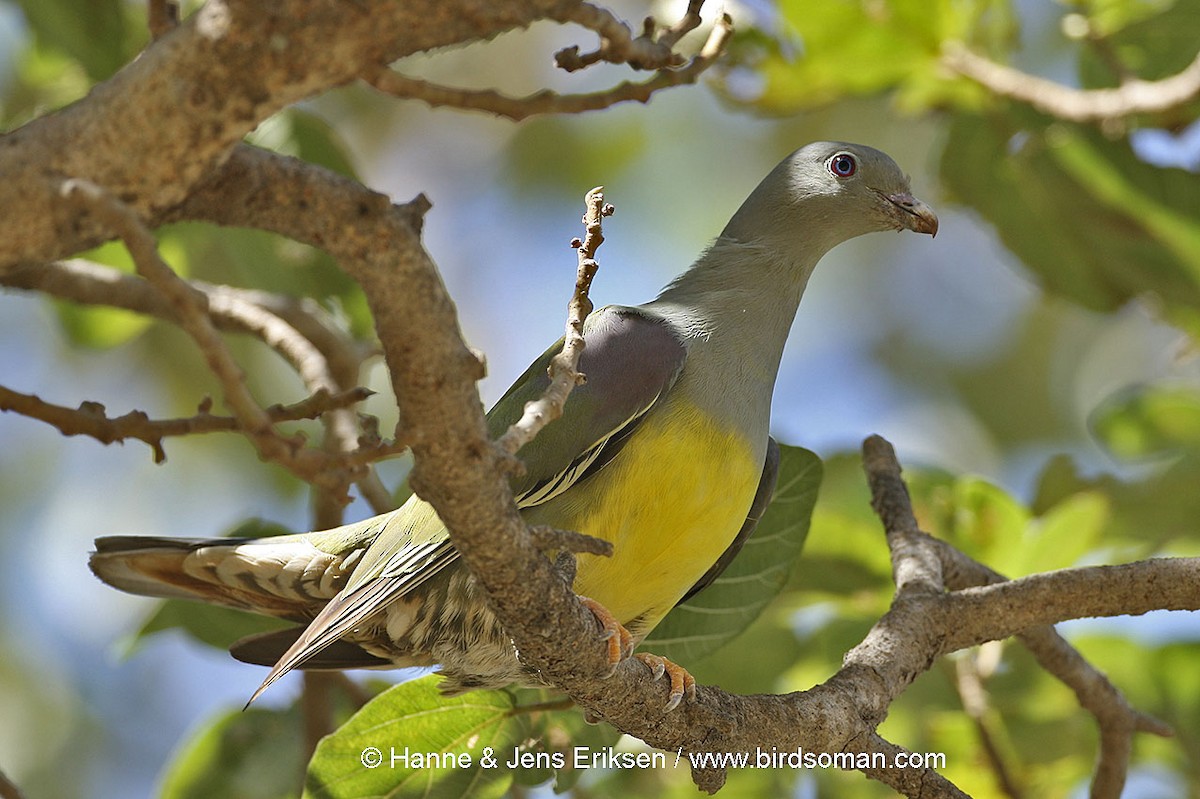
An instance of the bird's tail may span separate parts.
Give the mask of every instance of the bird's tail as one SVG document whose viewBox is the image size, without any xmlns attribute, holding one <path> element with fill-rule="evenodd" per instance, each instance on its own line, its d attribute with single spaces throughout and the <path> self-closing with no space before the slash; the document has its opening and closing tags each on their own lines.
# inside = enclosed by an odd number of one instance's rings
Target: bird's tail
<svg viewBox="0 0 1200 799">
<path fill-rule="evenodd" d="M 98 538 L 89 560 L 90 569 L 100 580 L 122 591 L 147 596 L 196 600 L 306 623 L 344 586 L 363 550 L 356 547 L 329 552 L 315 545 L 310 534 L 256 539 L 183 539 L 123 536 Z"/>
</svg>

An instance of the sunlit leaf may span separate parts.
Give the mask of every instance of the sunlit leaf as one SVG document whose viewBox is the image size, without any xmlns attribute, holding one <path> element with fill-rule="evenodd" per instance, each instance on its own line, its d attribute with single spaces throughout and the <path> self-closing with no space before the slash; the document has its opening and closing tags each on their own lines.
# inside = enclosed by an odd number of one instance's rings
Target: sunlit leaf
<svg viewBox="0 0 1200 799">
<path fill-rule="evenodd" d="M 511 783 L 513 775 L 503 765 L 527 734 L 528 721 L 523 715 L 514 713 L 514 695 L 504 691 L 475 691 L 456 697 L 444 697 L 436 690 L 440 677 L 432 676 L 395 686 L 366 704 L 337 731 L 321 740 L 307 770 L 304 799 L 359 799 L 363 797 L 438 797 L 442 799 L 500 797 Z"/>
<path fill-rule="evenodd" d="M 1090 425 L 1098 438 L 1116 455 L 1127 458 L 1159 457 L 1177 453 L 1182 449 L 1200 450 L 1200 397 L 1195 390 L 1184 387 L 1156 386 L 1140 386 L 1111 397 L 1093 412 Z"/>
</svg>

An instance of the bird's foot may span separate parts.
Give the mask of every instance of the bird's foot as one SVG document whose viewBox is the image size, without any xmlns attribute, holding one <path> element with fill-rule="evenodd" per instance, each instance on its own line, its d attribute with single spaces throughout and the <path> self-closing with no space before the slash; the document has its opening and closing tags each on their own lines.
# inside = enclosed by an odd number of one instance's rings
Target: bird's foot
<svg viewBox="0 0 1200 799">
<path fill-rule="evenodd" d="M 598 602 L 587 597 L 579 596 L 582 605 L 590 610 L 601 628 L 603 640 L 607 641 L 608 653 L 608 659 L 610 667 L 609 676 L 613 673 L 617 665 L 632 654 L 633 646 L 633 638 L 631 633 L 614 617 L 610 611 Z"/>
<path fill-rule="evenodd" d="M 620 662 L 631 655 L 649 668 L 655 681 L 666 675 L 669 680 L 669 695 L 665 708 L 667 712 L 674 710 L 686 696 L 690 700 L 696 698 L 696 680 L 682 667 L 664 657 L 650 653 L 639 653 L 632 655 L 634 643 L 632 634 L 603 605 L 587 597 L 579 596 L 580 602 L 591 611 L 602 631 L 602 640 L 607 641 L 610 676 Z"/>
<path fill-rule="evenodd" d="M 650 653 L 640 652 L 633 656 L 650 669 L 655 680 L 667 675 L 669 679 L 669 697 L 664 711 L 670 712 L 678 706 L 686 695 L 689 700 L 694 700 L 696 695 L 696 681 L 687 670 L 664 657 Z"/>
</svg>

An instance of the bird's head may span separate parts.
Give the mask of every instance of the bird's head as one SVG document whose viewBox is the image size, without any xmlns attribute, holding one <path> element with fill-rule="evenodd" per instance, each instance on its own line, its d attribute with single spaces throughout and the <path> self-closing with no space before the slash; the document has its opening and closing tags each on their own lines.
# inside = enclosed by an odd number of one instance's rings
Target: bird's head
<svg viewBox="0 0 1200 799">
<path fill-rule="evenodd" d="M 749 243 L 760 243 L 772 246 L 815 248 L 823 252 L 844 241 L 866 233 L 890 230 L 908 230 L 936 235 L 939 220 L 930 207 L 912 195 L 907 176 L 887 154 L 867 146 L 842 142 L 817 142 L 804 146 L 787 157 L 763 180 L 731 220 L 721 237 Z"/>
</svg>

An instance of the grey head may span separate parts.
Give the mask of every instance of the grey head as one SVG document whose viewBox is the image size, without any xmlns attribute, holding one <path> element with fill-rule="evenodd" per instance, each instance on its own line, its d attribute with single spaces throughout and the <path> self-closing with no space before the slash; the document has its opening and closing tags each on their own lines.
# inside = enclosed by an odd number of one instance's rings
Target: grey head
<svg viewBox="0 0 1200 799">
<path fill-rule="evenodd" d="M 815 142 L 800 148 L 783 160 L 758 186 L 726 226 L 720 240 L 770 246 L 778 251 L 799 250 L 809 255 L 822 253 L 842 242 L 867 233 L 890 230 L 905 230 L 936 235 L 939 220 L 930 208 L 912 195 L 908 177 L 887 154 L 868 146 L 843 142 Z"/>
</svg>

